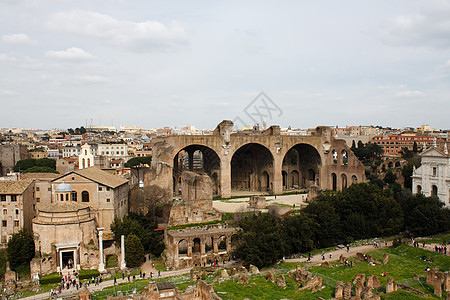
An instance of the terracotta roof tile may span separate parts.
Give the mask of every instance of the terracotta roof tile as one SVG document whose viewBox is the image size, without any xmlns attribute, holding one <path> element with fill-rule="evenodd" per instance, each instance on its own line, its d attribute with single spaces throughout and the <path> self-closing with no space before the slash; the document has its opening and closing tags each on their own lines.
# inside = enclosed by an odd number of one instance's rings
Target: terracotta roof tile
<svg viewBox="0 0 450 300">
<path fill-rule="evenodd" d="M 103 185 L 115 188 L 127 183 L 129 181 L 118 176 L 110 174 L 111 173 L 107 172 L 95 167 L 89 167 L 91 168 L 87 168 L 79 170 L 73 171 L 75 173 L 79 175 L 87 178 L 91 180 L 99 183 Z"/>
<path fill-rule="evenodd" d="M 32 180 L 19 180 L 17 181 L 0 181 L 0 194 L 22 194 L 26 189 L 32 182 Z"/>
</svg>

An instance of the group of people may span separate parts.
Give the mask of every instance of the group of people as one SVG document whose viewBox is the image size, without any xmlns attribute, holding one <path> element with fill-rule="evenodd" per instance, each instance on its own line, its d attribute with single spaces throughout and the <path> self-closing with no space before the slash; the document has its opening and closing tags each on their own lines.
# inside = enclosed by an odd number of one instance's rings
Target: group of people
<svg viewBox="0 0 450 300">
<path fill-rule="evenodd" d="M 437 246 L 436 244 L 435 248 L 435 252 L 441 254 L 447 255 L 447 247 L 445 246 Z"/>
<path fill-rule="evenodd" d="M 81 284 L 78 277 L 78 274 L 74 269 L 72 274 L 68 273 L 67 275 L 63 275 L 61 271 L 60 274 L 61 278 L 61 282 L 56 290 L 52 289 L 50 290 L 50 294 L 51 296 L 55 296 L 59 294 L 64 290 L 68 290 L 73 287 L 77 289 L 81 288 Z"/>
<path fill-rule="evenodd" d="M 434 250 L 434 252 L 441 254 L 447 255 L 446 239 L 445 241 L 444 239 L 441 246 L 435 245 Z M 421 244 L 413 239 L 412 241 L 413 247 L 419 248 Z M 425 242 L 422 242 L 422 246 L 425 250 L 426 244 Z"/>
</svg>

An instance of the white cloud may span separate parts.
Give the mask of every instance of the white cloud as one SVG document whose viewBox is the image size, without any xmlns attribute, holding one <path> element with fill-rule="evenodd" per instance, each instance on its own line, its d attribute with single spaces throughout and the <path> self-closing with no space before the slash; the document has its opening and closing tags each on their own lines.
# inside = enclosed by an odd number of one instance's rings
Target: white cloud
<svg viewBox="0 0 450 300">
<path fill-rule="evenodd" d="M 0 95 L 5 96 L 11 96 L 19 94 L 15 91 L 11 90 L 6 90 L 0 89 Z"/>
<path fill-rule="evenodd" d="M 443 66 L 442 64 L 442 68 L 443 68 L 447 69 L 450 68 L 450 58 Z"/>
<path fill-rule="evenodd" d="M 424 93 L 417 90 L 406 90 L 408 91 L 403 91 L 397 92 L 396 97 L 399 98 L 420 98 L 425 96 L 425 94 Z"/>
<path fill-rule="evenodd" d="M 80 48 L 73 47 L 71 48 L 66 49 L 68 50 L 60 51 L 56 51 L 54 50 L 46 52 L 45 55 L 46 57 L 64 60 L 87 60 L 92 59 L 95 57 L 93 55 L 87 52 Z"/>
<path fill-rule="evenodd" d="M 147 48 L 158 47 L 169 47 L 178 44 L 182 44 L 187 42 L 187 34 L 185 29 L 177 22 L 172 22 L 171 26 L 167 26 L 159 22 L 155 21 L 136 22 L 116 19 L 108 15 L 90 11 L 75 9 L 75 10 L 60 12 L 53 14 L 47 21 L 47 27 L 53 30 L 88 37 L 99 39 L 107 43 L 131 48 L 141 51 Z"/>
<path fill-rule="evenodd" d="M 102 83 L 107 82 L 108 79 L 106 77 L 97 75 L 77 75 L 75 78 L 80 81 L 90 83 Z"/>
<path fill-rule="evenodd" d="M 31 45 L 35 45 L 38 43 L 37 42 L 31 39 L 28 35 L 24 34 L 11 34 L 7 35 L 3 35 L 2 37 L 2 41 L 9 44 L 25 45 L 27 44 Z"/>
<path fill-rule="evenodd" d="M 15 59 L 4 53 L 0 53 L 0 62 L 8 62 L 15 61 Z"/>
<path fill-rule="evenodd" d="M 450 47 L 450 2 L 445 0 L 428 0 L 422 2 L 422 6 L 419 12 L 401 15 L 392 20 L 382 35 L 382 40 L 386 43 L 392 45 L 414 46 L 427 47 Z"/>
</svg>

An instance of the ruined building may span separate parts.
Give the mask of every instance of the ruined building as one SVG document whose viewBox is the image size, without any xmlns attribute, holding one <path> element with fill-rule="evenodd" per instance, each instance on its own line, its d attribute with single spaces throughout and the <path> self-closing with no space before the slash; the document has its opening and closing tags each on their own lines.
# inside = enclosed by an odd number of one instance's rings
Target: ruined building
<svg viewBox="0 0 450 300">
<path fill-rule="evenodd" d="M 312 136 L 297 136 L 281 135 L 279 126 L 272 126 L 266 130 L 247 133 L 232 133 L 233 121 L 222 121 L 217 127 L 212 135 L 180 135 L 157 138 L 153 140 L 153 148 L 152 171 L 147 173 L 144 179 L 145 185 L 155 184 L 171 191 L 175 197 L 181 193 L 181 175 L 184 169 L 208 175 L 212 181 L 213 196 L 229 197 L 234 193 L 253 192 L 275 194 L 280 194 L 287 190 L 315 186 L 320 189 L 341 190 L 353 183 L 365 181 L 364 167 L 343 140 L 335 139 L 329 127 L 317 127 Z"/>
</svg>

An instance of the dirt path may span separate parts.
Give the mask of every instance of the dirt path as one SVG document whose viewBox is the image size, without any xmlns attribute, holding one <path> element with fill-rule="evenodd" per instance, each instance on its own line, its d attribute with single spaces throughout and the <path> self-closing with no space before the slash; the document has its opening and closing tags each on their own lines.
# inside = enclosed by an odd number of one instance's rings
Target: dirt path
<svg viewBox="0 0 450 300">
<path fill-rule="evenodd" d="M 363 246 L 350 247 L 348 252 L 346 248 L 339 249 L 329 252 L 324 252 L 325 259 L 324 261 L 320 253 L 313 256 L 310 261 L 312 263 L 320 263 L 326 261 L 333 261 L 338 260 L 341 255 L 348 258 L 349 257 L 355 256 L 357 252 L 365 253 L 380 248 L 375 248 L 374 245 L 361 245 Z M 291 263 L 300 262 L 307 262 L 307 257 L 303 258 L 285 259 L 285 262 Z M 386 247 L 385 243 L 381 243 L 381 249 Z M 389 242 L 388 241 L 387 246 L 389 246 L 393 243 Z M 330 259 L 330 252 L 333 255 Z"/>
</svg>

